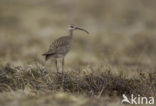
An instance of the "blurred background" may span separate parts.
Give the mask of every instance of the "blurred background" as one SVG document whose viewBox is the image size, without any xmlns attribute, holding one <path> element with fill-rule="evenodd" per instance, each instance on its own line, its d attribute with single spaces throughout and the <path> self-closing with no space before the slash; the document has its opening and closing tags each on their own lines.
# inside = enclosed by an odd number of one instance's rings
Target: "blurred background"
<svg viewBox="0 0 156 106">
<path fill-rule="evenodd" d="M 86 35 L 85 33 L 77 31 L 74 32 L 74 37 L 73 46 L 71 52 L 67 55 L 66 60 L 66 68 L 86 65 L 104 65 L 108 64 L 115 68 L 120 67 L 116 70 L 118 70 L 122 67 L 129 67 L 125 70 L 136 70 L 136 71 L 140 70 L 151 71 L 156 69 L 156 62 L 155 64 L 156 56 L 156 15 L 155 10 L 156 12 L 156 0 L 104 0 L 100 1 L 98 0 L 94 1 L 88 0 L 33 0 L 0 0 L 0 64 L 3 65 L 9 63 L 16 65 L 34 64 L 36 62 L 44 62 L 44 58 L 41 54 L 48 50 L 50 43 L 57 38 L 61 36 L 68 35 L 68 25 L 72 24 L 83 27 L 89 31 L 91 35 Z M 51 67 L 52 61 L 49 61 L 48 66 Z"/>
</svg>

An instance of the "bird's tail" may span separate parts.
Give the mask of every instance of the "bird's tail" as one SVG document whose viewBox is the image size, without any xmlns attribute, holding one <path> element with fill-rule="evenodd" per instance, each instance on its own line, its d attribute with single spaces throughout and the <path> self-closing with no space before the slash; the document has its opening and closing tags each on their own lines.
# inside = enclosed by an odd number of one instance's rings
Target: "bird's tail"
<svg viewBox="0 0 156 106">
<path fill-rule="evenodd" d="M 48 54 L 43 54 L 41 55 L 45 56 L 45 61 L 47 61 L 50 57 L 52 55 Z"/>
</svg>

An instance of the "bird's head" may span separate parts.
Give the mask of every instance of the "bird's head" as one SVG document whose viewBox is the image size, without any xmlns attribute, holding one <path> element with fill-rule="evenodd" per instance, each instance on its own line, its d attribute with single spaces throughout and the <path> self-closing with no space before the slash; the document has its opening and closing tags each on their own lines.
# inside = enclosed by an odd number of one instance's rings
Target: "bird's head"
<svg viewBox="0 0 156 106">
<path fill-rule="evenodd" d="M 86 30 L 80 27 L 72 25 L 69 25 L 68 28 L 70 30 L 80 30 L 86 32 L 88 34 L 90 33 Z"/>
</svg>

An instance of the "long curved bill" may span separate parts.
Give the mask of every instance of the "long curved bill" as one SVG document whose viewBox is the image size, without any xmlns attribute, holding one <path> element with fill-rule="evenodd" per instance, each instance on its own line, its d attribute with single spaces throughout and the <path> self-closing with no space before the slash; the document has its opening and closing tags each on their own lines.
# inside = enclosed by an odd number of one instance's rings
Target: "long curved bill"
<svg viewBox="0 0 156 106">
<path fill-rule="evenodd" d="M 87 33 L 88 34 L 90 33 L 86 30 L 82 28 L 78 27 L 74 28 L 80 30 L 81 30 Z"/>
</svg>

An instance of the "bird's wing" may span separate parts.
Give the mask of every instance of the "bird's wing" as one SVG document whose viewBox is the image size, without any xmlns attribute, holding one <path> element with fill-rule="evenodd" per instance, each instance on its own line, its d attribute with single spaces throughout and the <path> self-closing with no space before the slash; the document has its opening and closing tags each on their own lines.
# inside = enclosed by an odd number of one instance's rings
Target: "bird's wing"
<svg viewBox="0 0 156 106">
<path fill-rule="evenodd" d="M 68 45 L 69 43 L 70 38 L 69 40 L 66 36 L 64 37 L 59 38 L 52 42 L 49 48 L 48 52 L 45 53 L 47 54 L 53 54 L 57 53 L 60 49 Z"/>
</svg>

